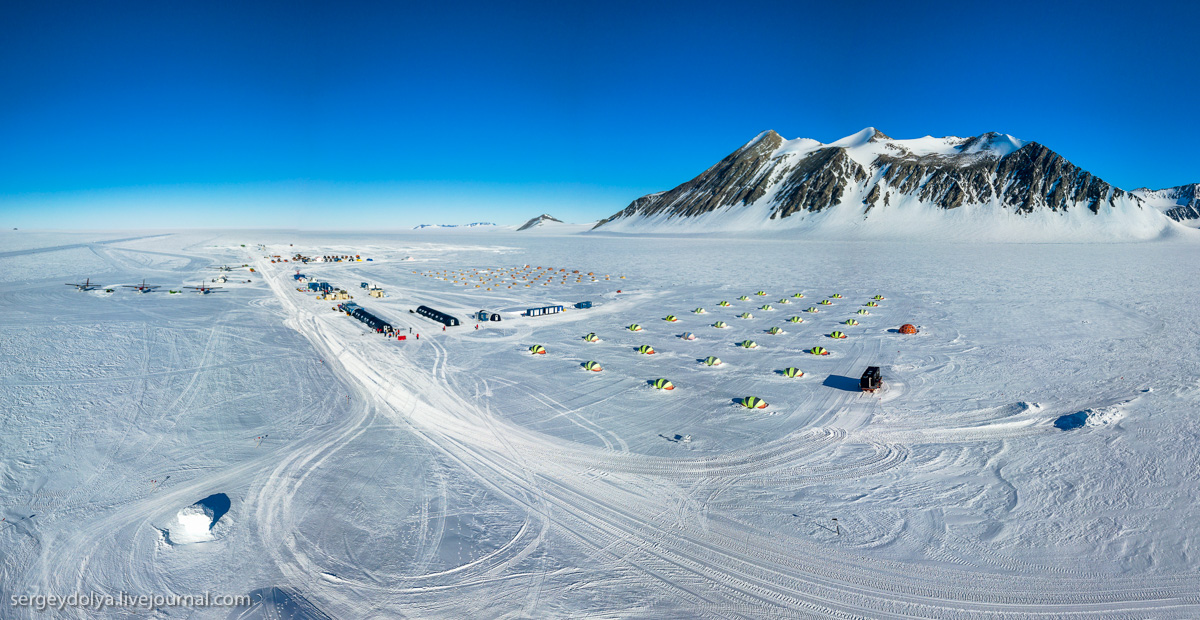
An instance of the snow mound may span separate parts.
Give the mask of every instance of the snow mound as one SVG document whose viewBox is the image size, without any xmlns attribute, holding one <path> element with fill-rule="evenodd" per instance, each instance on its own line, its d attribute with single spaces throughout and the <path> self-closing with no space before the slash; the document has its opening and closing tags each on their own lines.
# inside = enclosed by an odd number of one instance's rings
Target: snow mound
<svg viewBox="0 0 1200 620">
<path fill-rule="evenodd" d="M 1095 409 L 1090 409 L 1086 410 L 1087 416 L 1085 423 L 1087 427 L 1099 427 L 1112 425 L 1119 421 L 1125 417 L 1125 413 L 1123 408 L 1119 406 L 1112 406 Z"/>
<path fill-rule="evenodd" d="M 1093 428 L 1110 426 L 1118 422 L 1126 416 L 1122 403 L 1117 405 L 1087 409 L 1058 417 L 1053 426 L 1062 430 L 1070 430 L 1078 428 Z"/>
<path fill-rule="evenodd" d="M 227 495 L 219 493 L 210 496 L 180 510 L 172 521 L 162 531 L 165 542 L 173 546 L 197 543 L 214 540 L 218 532 L 216 527 L 230 507 L 230 501 Z"/>
</svg>

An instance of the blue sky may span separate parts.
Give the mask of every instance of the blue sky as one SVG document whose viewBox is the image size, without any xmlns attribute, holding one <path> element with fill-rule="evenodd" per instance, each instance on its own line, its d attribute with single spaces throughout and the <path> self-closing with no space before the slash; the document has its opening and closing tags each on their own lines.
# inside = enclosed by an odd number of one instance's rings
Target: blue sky
<svg viewBox="0 0 1200 620">
<path fill-rule="evenodd" d="M 0 14 L 0 226 L 109 228 L 194 226 L 340 228 L 405 227 L 420 223 L 518 222 L 543 212 L 580 223 L 609 215 L 643 194 L 683 183 L 764 129 L 828 142 L 872 125 L 897 138 L 1002 132 L 1043 143 L 1104 179 L 1128 189 L 1200 182 L 1200 152 L 1197 148 L 1200 57 L 1193 33 L 1200 11 L 1180 6 L 1114 3 L 728 3 L 643 3 L 157 2 L 6 2 Z"/>
</svg>

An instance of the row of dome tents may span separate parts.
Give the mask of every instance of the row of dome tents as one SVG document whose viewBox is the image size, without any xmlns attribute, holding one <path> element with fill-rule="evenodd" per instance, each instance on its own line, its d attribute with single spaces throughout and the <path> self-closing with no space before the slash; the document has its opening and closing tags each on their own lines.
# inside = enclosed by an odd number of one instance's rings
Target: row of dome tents
<svg viewBox="0 0 1200 620">
<path fill-rule="evenodd" d="M 755 409 L 762 409 L 768 406 L 766 402 L 755 396 L 747 396 L 737 401 L 744 407 Z M 778 372 L 787 378 L 798 378 L 804 376 L 804 372 L 795 367 L 788 367 Z M 674 386 L 668 379 L 662 378 L 650 382 L 654 387 L 660 389 L 673 390 Z M 599 362 L 591 360 L 580 364 L 587 370 L 600 373 L 603 369 Z M 823 346 L 815 346 L 807 351 L 812 355 L 826 356 L 831 353 Z M 708 366 L 718 366 L 722 364 L 721 360 L 714 356 L 709 356 L 701 362 Z M 648 345 L 640 345 L 636 351 L 643 354 L 655 354 L 654 349 Z M 598 342 L 601 340 L 593 331 L 582 337 L 586 342 Z M 750 339 L 737 344 L 746 349 L 757 348 L 758 344 Z M 827 336 L 836 339 L 843 339 L 847 337 L 845 333 L 835 330 Z M 529 350 L 536 354 L 545 354 L 545 349 L 540 345 L 533 345 Z M 823 305 L 832 305 L 831 299 L 840 299 L 843 295 L 835 294 L 819 303 Z M 872 301 L 865 305 L 872 307 L 878 307 L 877 301 L 885 299 L 880 295 L 875 295 Z M 695 334 L 685 331 L 679 338 L 686 340 L 696 340 Z M 625 328 L 632 332 L 644 331 L 639 324 L 634 323 Z M 915 328 L 906 323 L 901 329 L 901 333 L 915 333 Z M 842 324 L 854 326 L 859 324 L 857 320 L 847 318 Z M 786 333 L 778 327 L 773 327 L 766 331 L 772 334 Z M 663 319 L 668 322 L 677 322 L 678 318 L 674 315 L 668 315 Z M 787 320 L 795 323 L 803 322 L 802 317 L 794 316 Z M 727 327 L 723 321 L 717 321 L 713 327 Z M 870 314 L 866 309 L 859 309 L 856 314 L 863 315 Z M 706 311 L 701 307 L 694 310 L 695 314 L 702 314 Z M 725 307 L 731 304 L 722 300 L 718 305 Z M 742 318 L 753 318 L 749 313 L 742 313 Z M 769 304 L 760 308 L 764 310 L 772 310 Z M 812 307 L 808 311 L 817 313 L 818 308 Z M 804 294 L 796 293 L 794 298 L 802 298 Z M 872 367 L 877 377 L 878 371 L 876 367 Z M 784 298 L 779 303 L 790 303 Z M 761 290 L 756 295 L 766 295 Z M 738 299 L 747 300 L 746 295 Z"/>
<path fill-rule="evenodd" d="M 508 289 L 522 285 L 527 288 L 539 284 L 543 286 L 564 285 L 575 283 L 610 281 L 612 277 L 608 274 L 598 274 L 594 272 L 583 273 L 577 269 L 569 271 L 563 268 L 524 265 L 523 267 L 505 268 L 489 268 L 428 270 L 419 275 L 443 280 L 455 285 L 472 286 L 489 290 L 499 290 L 502 286 Z M 625 279 L 624 275 L 619 275 L 616 279 Z M 414 275 L 420 272 L 413 270 Z"/>
<path fill-rule="evenodd" d="M 820 302 L 820 305 L 833 305 L 830 299 L 839 299 L 844 297 L 839 293 L 835 293 Z M 883 300 L 884 296 L 877 294 L 865 305 L 873 307 L 878 307 L 877 300 Z M 729 326 L 724 321 L 717 321 L 711 325 L 715 328 L 725 328 Z M 793 316 L 786 320 L 793 323 L 800 323 L 804 321 L 800 316 Z M 626 327 L 631 331 L 642 331 L 642 327 L 636 323 Z M 851 326 L 859 325 L 858 321 L 854 319 L 846 319 L 843 324 Z M 754 318 L 750 312 L 744 312 L 738 315 L 741 319 L 750 319 Z M 784 332 L 775 326 L 766 331 L 772 334 L 780 334 Z M 670 322 L 677 322 L 679 318 L 674 315 L 667 315 L 664 320 Z M 861 307 L 856 313 L 863 316 L 869 315 L 869 311 Z M 820 312 L 816 306 L 807 308 L 805 312 L 814 313 Z M 704 307 L 694 309 L 693 313 L 700 314 L 705 313 Z M 767 303 L 759 309 L 770 311 L 774 309 Z M 689 332 L 685 332 L 684 339 L 691 340 L 695 339 Z M 844 338 L 845 334 L 835 333 L 841 335 L 829 334 L 833 338 Z M 803 298 L 803 293 L 794 293 L 793 298 Z M 717 305 L 724 306 L 730 306 L 729 302 L 722 301 Z M 747 295 L 739 296 L 739 300 L 748 300 Z M 785 297 L 779 303 L 789 303 Z M 764 291 L 760 291 L 755 295 L 765 295 Z"/>
</svg>

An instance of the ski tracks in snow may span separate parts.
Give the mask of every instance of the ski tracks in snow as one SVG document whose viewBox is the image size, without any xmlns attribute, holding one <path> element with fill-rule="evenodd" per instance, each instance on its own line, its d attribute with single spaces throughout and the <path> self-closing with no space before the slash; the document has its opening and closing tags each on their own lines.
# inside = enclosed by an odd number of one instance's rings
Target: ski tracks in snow
<svg viewBox="0 0 1200 620">
<path fill-rule="evenodd" d="M 390 576 L 388 584 L 355 581 L 349 586 L 312 577 L 323 573 L 319 549 L 300 548 L 288 498 L 327 453 L 350 441 L 364 428 L 359 425 L 321 446 L 281 463 L 257 497 L 264 538 L 283 542 L 275 560 L 331 610 L 361 610 L 363 593 L 433 612 L 481 612 L 476 597 L 454 603 L 437 594 L 517 581 L 528 589 L 518 605 L 525 616 L 552 607 L 560 584 L 543 568 L 532 575 L 516 571 L 554 536 L 590 550 L 591 571 L 622 573 L 656 589 L 676 608 L 707 616 L 940 617 L 1060 617 L 1108 612 L 1172 616 L 1200 602 L 1194 576 L 1167 577 L 1148 589 L 1139 579 L 1055 572 L 1056 579 L 982 571 L 956 551 L 968 550 L 1002 569 L 1029 568 L 996 553 L 980 554 L 978 547 L 945 536 L 940 514 L 929 513 L 878 525 L 879 536 L 918 545 L 927 551 L 928 562 L 899 562 L 868 555 L 833 540 L 789 536 L 739 520 L 717 500 L 724 489 L 747 483 L 821 484 L 877 476 L 904 466 L 911 456 L 910 442 L 922 438 L 918 430 L 866 431 L 881 402 L 849 393 L 824 397 L 812 404 L 817 411 L 838 411 L 838 427 L 807 427 L 760 445 L 728 453 L 694 458 L 656 457 L 632 453 L 620 438 L 581 418 L 572 420 L 598 435 L 604 447 L 591 447 L 550 437 L 506 421 L 455 393 L 446 370 L 448 351 L 435 337 L 419 343 L 432 349 L 435 357 L 428 370 L 409 366 L 395 348 L 377 339 L 353 339 L 294 302 L 273 275 L 267 277 L 292 318 L 288 322 L 340 363 L 331 367 L 373 403 L 369 409 L 408 427 L 487 488 L 521 507 L 527 516 L 515 537 L 496 551 L 451 569 L 422 575 Z M 987 424 L 956 431 L 958 439 L 993 438 L 1021 429 Z M 880 358 L 879 344 L 849 347 L 853 365 Z M 573 410 L 547 394 L 527 393 L 564 417 Z M 490 607 L 488 615 L 507 613 Z"/>
</svg>

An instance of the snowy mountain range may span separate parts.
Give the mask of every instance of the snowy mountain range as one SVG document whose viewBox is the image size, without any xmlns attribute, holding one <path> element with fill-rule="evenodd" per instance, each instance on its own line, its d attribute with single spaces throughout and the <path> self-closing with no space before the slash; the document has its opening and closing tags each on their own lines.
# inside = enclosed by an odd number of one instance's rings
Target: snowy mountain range
<svg viewBox="0 0 1200 620">
<path fill-rule="evenodd" d="M 1134 194 L 1151 206 L 1159 209 L 1166 215 L 1174 220 L 1194 226 L 1200 225 L 1200 183 L 1157 190 L 1151 190 L 1147 188 L 1141 188 L 1133 190 Z"/>
<path fill-rule="evenodd" d="M 1112 236 L 1153 237 L 1172 225 L 1162 214 L 1181 221 L 1198 218 L 1197 184 L 1162 190 L 1124 191 L 1089 173 L 1043 145 L 992 132 L 969 138 L 954 137 L 896 140 L 871 127 L 829 144 L 806 138 L 786 140 L 774 131 L 765 131 L 698 176 L 670 190 L 637 198 L 625 209 L 598 223 L 596 229 L 626 232 L 659 231 L 754 230 L 805 227 L 883 231 L 899 225 L 916 229 L 938 224 L 960 225 L 969 223 L 984 231 L 1001 224 L 1020 226 L 1023 219 L 1060 232 L 1097 228 Z"/>
</svg>

